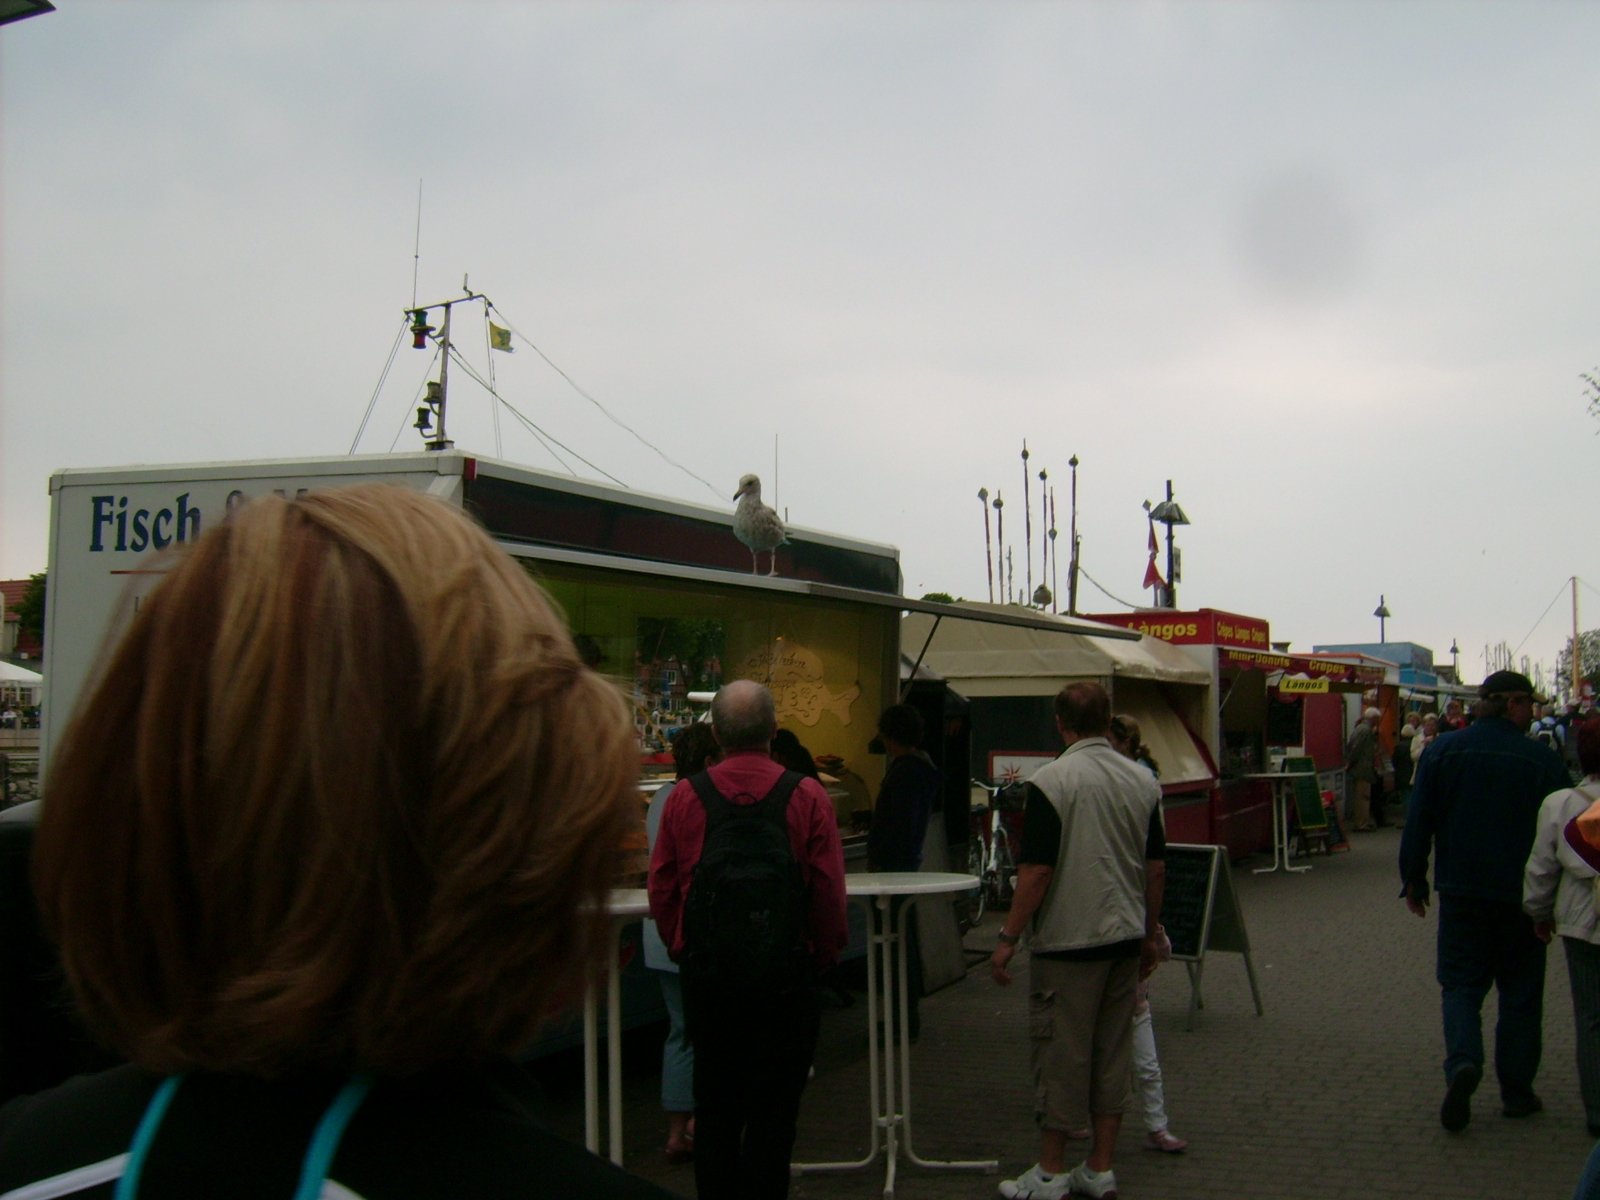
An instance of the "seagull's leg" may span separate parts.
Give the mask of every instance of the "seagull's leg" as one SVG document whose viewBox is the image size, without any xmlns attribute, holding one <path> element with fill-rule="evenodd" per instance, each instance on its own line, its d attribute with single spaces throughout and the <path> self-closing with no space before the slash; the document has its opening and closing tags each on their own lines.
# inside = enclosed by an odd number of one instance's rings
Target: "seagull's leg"
<svg viewBox="0 0 1600 1200">
<path fill-rule="evenodd" d="M 775 548 L 769 552 L 769 576 L 775 576 L 776 572 L 776 550 Z"/>
<path fill-rule="evenodd" d="M 752 574 L 754 575 L 758 573 L 759 569 L 759 564 L 758 553 L 753 547 L 751 550 L 752 556 Z"/>
</svg>

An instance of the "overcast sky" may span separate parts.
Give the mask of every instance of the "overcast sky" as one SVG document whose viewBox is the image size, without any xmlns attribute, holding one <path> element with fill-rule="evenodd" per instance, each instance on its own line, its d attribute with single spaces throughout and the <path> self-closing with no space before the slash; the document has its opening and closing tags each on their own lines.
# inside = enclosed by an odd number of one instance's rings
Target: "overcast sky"
<svg viewBox="0 0 1600 1200">
<path fill-rule="evenodd" d="M 59 11 L 0 30 L 0 577 L 45 568 L 49 473 L 63 467 L 346 454 L 412 299 L 421 180 L 419 302 L 458 296 L 463 277 L 658 456 L 605 418 L 524 344 L 493 362 L 500 391 L 540 428 L 631 488 L 728 508 L 739 475 L 755 470 L 792 523 L 899 546 L 907 590 L 987 598 L 981 487 L 1003 491 L 1019 586 L 1025 577 L 1021 445 L 1027 438 L 1039 543 L 1038 469 L 1049 471 L 1065 552 L 1070 456 L 1077 454 L 1083 566 L 1117 601 L 1083 583 L 1080 610 L 1144 603 L 1145 513 L 1170 479 L 1187 514 L 1179 602 L 1262 617 L 1292 646 L 1377 639 L 1380 593 L 1390 640 L 1417 640 L 1476 679 L 1489 643 L 1550 664 L 1571 623 L 1568 577 L 1600 584 L 1599 542 L 1583 521 L 1600 447 L 1577 374 L 1600 365 L 1599 5 L 1579 0 L 1470 2 L 654 3 L 55 0 Z M 416 449 L 409 420 L 430 359 L 406 340 L 358 450 Z M 464 449 L 496 453 L 489 398 L 453 370 L 450 432 Z M 543 469 L 568 469 L 507 416 L 500 456 Z M 456 336 L 482 370 L 482 323 L 465 314 Z M 1579 582 L 1584 627 L 1600 626 L 1600 592 Z"/>
</svg>

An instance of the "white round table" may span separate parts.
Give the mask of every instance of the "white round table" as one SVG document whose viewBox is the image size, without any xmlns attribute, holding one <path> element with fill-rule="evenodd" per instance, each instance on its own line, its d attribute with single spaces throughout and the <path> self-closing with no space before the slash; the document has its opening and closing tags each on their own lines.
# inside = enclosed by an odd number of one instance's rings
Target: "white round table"
<svg viewBox="0 0 1600 1200">
<path fill-rule="evenodd" d="M 906 994 L 906 962 L 902 952 L 904 924 L 913 916 L 913 905 L 922 897 L 977 889 L 980 881 L 972 875 L 943 872 L 871 872 L 845 875 L 847 897 L 870 909 L 867 948 L 870 1143 L 866 1157 L 850 1162 L 794 1163 L 794 1173 L 867 1169 L 882 1154 L 886 1162 L 884 1197 L 893 1198 L 899 1154 L 902 1145 L 908 1161 L 922 1168 L 998 1171 L 998 1160 L 958 1161 L 925 1159 L 917 1154 L 912 1142 L 910 1051 Z M 898 1032 L 899 1073 L 895 1068 L 897 1051 L 892 1038 L 884 1041 L 882 1074 L 879 1069 L 878 1035 L 885 995 L 897 995 L 900 1008 L 893 1026 Z M 891 903 L 896 896 L 909 898 L 897 907 Z M 879 1129 L 884 1135 L 880 1146 Z"/>
<path fill-rule="evenodd" d="M 620 1166 L 623 1158 L 623 1127 L 621 1105 L 621 1055 L 620 968 L 618 960 L 618 943 L 621 927 L 628 922 L 649 915 L 648 892 L 643 888 L 613 889 L 609 894 L 606 909 L 611 919 L 611 935 L 607 944 L 608 961 L 606 998 L 607 1010 L 607 1086 L 609 1146 L 611 1161 Z M 599 1114 L 597 1000 L 592 986 L 586 990 L 583 1014 L 585 1085 L 585 1145 L 590 1152 L 598 1154 L 600 1145 Z"/>
</svg>

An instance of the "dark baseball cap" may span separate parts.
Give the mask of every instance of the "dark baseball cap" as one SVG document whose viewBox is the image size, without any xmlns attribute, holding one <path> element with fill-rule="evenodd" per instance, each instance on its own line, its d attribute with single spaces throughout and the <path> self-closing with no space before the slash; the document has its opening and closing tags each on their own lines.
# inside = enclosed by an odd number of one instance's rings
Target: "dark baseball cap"
<svg viewBox="0 0 1600 1200">
<path fill-rule="evenodd" d="M 1502 670 L 1491 674 L 1484 680 L 1479 689 L 1480 697 L 1485 698 L 1496 695 L 1526 694 L 1541 702 L 1545 699 L 1536 693 L 1532 682 L 1524 675 L 1516 671 Z"/>
</svg>

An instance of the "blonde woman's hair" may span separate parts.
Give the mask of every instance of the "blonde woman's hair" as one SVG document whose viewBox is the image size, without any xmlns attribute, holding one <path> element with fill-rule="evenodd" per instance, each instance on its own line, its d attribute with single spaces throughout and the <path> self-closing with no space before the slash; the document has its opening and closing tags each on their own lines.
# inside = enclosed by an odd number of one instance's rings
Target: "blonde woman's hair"
<svg viewBox="0 0 1600 1200">
<path fill-rule="evenodd" d="M 602 942 L 604 900 L 631 811 L 637 767 L 631 719 L 618 691 L 580 663 L 562 619 L 544 592 L 461 511 L 401 487 L 369 485 L 250 502 L 183 551 L 143 605 L 69 729 L 48 781 L 35 852 L 40 905 L 85 1018 L 111 1045 L 150 1071 L 211 1070 L 274 1076 L 313 1066 L 405 1073 L 443 1062 L 510 1054 L 528 1045 L 542 1022 L 578 995 Z"/>
</svg>

